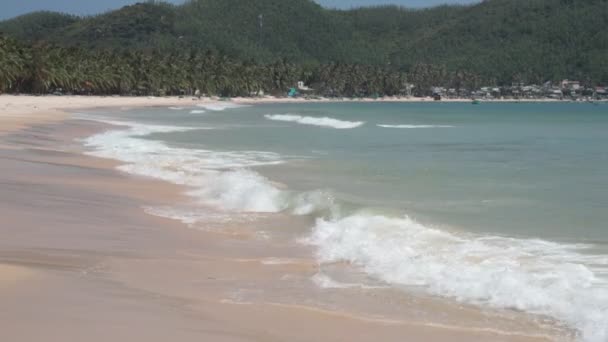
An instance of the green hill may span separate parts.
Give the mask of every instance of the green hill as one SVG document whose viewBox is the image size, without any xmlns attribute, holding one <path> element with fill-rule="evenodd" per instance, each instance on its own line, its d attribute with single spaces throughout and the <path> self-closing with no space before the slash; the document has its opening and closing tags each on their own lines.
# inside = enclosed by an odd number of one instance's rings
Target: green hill
<svg viewBox="0 0 608 342">
<path fill-rule="evenodd" d="M 46 40 L 60 30 L 68 27 L 73 24 L 80 22 L 81 18 L 65 14 L 43 11 L 41 12 L 34 12 L 17 17 L 6 21 L 0 22 L 0 32 L 5 32 L 21 40 L 33 42 L 40 40 Z"/>
<path fill-rule="evenodd" d="M 237 62 L 267 65 L 279 62 L 296 64 L 311 78 L 313 74 L 330 69 L 346 73 L 356 65 L 358 70 L 379 68 L 388 72 L 407 73 L 408 80 L 426 89 L 431 85 L 470 86 L 484 84 L 509 84 L 513 82 L 542 83 L 548 80 L 578 79 L 587 84 L 608 84 L 608 0 L 488 0 L 470 6 L 442 6 L 418 10 L 389 6 L 342 10 L 326 9 L 311 0 L 192 0 L 179 6 L 153 1 L 137 4 L 92 17 L 80 17 L 48 12 L 38 12 L 0 22 L 0 31 L 24 44 L 38 46 L 51 45 L 109 54 L 179 55 L 192 53 L 224 56 Z"/>
</svg>

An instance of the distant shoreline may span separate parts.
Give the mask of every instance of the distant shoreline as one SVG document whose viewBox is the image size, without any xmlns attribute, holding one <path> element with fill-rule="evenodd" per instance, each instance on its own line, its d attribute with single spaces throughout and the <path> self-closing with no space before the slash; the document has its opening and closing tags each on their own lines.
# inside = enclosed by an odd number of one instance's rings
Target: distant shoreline
<svg viewBox="0 0 608 342">
<path fill-rule="evenodd" d="M 444 99 L 437 101 L 430 97 L 394 97 L 372 98 L 328 98 L 324 97 L 314 98 L 284 98 L 267 96 L 263 97 L 239 97 L 231 98 L 230 101 L 241 104 L 260 104 L 283 103 L 471 103 L 475 101 L 482 103 L 573 103 L 608 102 L 608 100 L 579 101 L 552 99 L 482 99 L 454 98 Z"/>
<path fill-rule="evenodd" d="M 13 115 L 27 113 L 31 114 L 41 111 L 55 111 L 72 110 L 86 108 L 113 107 L 130 107 L 187 106 L 224 102 L 252 105 L 259 104 L 336 103 L 471 103 L 475 102 L 482 103 L 608 103 L 608 100 L 579 101 L 552 99 L 485 99 L 449 98 L 436 101 L 430 97 L 393 97 L 371 98 L 334 98 L 320 97 L 312 98 L 263 96 L 265 97 L 236 97 L 232 98 L 181 96 L 168 96 L 164 97 L 150 96 L 122 96 L 54 95 L 24 95 L 0 94 L 0 110 L 6 114 Z"/>
</svg>

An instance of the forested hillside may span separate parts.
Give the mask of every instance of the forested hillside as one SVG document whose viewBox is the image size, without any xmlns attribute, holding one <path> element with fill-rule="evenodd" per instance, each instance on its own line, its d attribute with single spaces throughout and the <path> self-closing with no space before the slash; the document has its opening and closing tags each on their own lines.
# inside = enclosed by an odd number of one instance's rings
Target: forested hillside
<svg viewBox="0 0 608 342">
<path fill-rule="evenodd" d="M 305 74 L 297 76 L 313 82 L 323 68 L 369 70 L 378 70 L 403 77 L 425 89 L 433 85 L 465 86 L 507 84 L 514 82 L 537 83 L 568 78 L 580 80 L 587 84 L 608 84 L 608 0 L 487 0 L 471 6 L 444 6 L 417 10 L 388 6 L 343 11 L 323 8 L 311 0 L 192 0 L 179 6 L 156 2 L 141 3 L 97 16 L 81 18 L 57 13 L 39 12 L 0 22 L 0 32 L 17 40 L 19 45 L 50 51 L 61 48 L 85 54 L 111 55 L 117 58 L 127 55 L 153 59 L 162 56 L 180 56 L 177 60 L 186 60 L 186 56 L 220 56 L 236 63 L 265 66 L 276 64 L 294 65 Z"/>
</svg>

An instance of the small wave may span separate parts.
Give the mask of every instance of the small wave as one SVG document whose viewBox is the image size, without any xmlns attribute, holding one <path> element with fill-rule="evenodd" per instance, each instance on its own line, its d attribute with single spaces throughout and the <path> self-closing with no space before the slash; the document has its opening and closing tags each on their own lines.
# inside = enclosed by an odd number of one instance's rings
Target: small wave
<svg viewBox="0 0 608 342">
<path fill-rule="evenodd" d="M 230 102 L 213 102 L 209 103 L 205 103 L 197 104 L 197 107 L 199 107 L 212 111 L 223 111 L 227 109 L 233 109 L 245 107 L 249 107 L 247 105 L 243 105 Z"/>
<path fill-rule="evenodd" d="M 308 215 L 319 211 L 328 212 L 335 206 L 332 192 L 320 190 L 300 193 L 287 190 L 256 172 L 250 169 L 251 167 L 280 164 L 284 162 L 283 157 L 273 152 L 255 151 L 215 151 L 172 147 L 161 141 L 141 138 L 154 133 L 168 133 L 210 128 L 151 125 L 128 122 L 105 120 L 99 120 L 110 124 L 129 127 L 126 129 L 111 130 L 85 139 L 85 146 L 95 149 L 89 154 L 104 158 L 116 159 L 125 163 L 117 168 L 127 173 L 160 179 L 194 188 L 186 193 L 199 200 L 201 204 L 209 205 L 218 210 L 247 213 L 270 213 L 287 211 L 296 215 Z M 188 224 L 211 219 L 224 220 L 223 216 L 194 215 L 189 213 L 161 210 L 154 213 L 164 213 L 160 216 L 178 218 Z"/>
<path fill-rule="evenodd" d="M 128 173 L 161 179 L 177 184 L 187 185 L 195 188 L 189 194 L 198 198 L 204 203 L 226 210 L 265 212 L 276 212 L 285 208 L 282 192 L 262 176 L 245 168 L 256 166 L 279 164 L 283 162 L 278 154 L 260 151 L 213 151 L 198 149 L 188 149 L 169 146 L 161 141 L 140 138 L 153 133 L 164 133 L 184 131 L 203 128 L 147 125 L 130 122 L 110 121 L 103 121 L 107 123 L 130 127 L 125 130 L 111 130 L 85 139 L 85 145 L 95 150 L 89 153 L 99 157 L 115 159 L 124 162 L 118 169 Z"/>
<path fill-rule="evenodd" d="M 599 256 L 590 262 L 591 257 L 580 252 L 588 246 L 560 244 L 546 241 L 509 238 L 494 236 L 463 236 L 427 227 L 407 217 L 395 218 L 362 213 L 335 220 L 318 219 L 308 243 L 318 247 L 317 255 L 320 261 L 329 263 L 347 261 L 362 268 L 369 274 L 388 283 L 424 287 L 432 294 L 449 297 L 465 302 L 499 308 L 514 309 L 534 314 L 547 315 L 566 323 L 578 330 L 582 340 L 592 342 L 606 341 L 608 337 L 608 281 L 600 278 L 589 265 L 608 267 L 605 258 Z"/>
<path fill-rule="evenodd" d="M 252 212 L 279 212 L 285 209 L 287 201 L 282 198 L 286 195 L 282 191 L 269 182 L 266 178 L 253 171 L 242 169 L 239 170 L 221 171 L 214 174 L 209 174 L 201 180 L 198 189 L 189 192 L 187 193 L 203 200 L 205 204 L 216 206 L 226 210 Z"/>
<path fill-rule="evenodd" d="M 181 107 L 168 107 L 168 109 L 173 110 L 180 111 L 178 110 L 182 110 L 185 108 Z"/>
<path fill-rule="evenodd" d="M 207 112 L 204 110 L 192 110 L 191 109 L 190 114 L 202 114 Z"/>
<path fill-rule="evenodd" d="M 376 126 L 383 128 L 407 129 L 426 128 L 451 128 L 455 126 L 447 125 L 409 125 L 405 124 L 399 125 L 379 124 Z"/>
<path fill-rule="evenodd" d="M 291 122 L 295 122 L 300 124 L 334 128 L 337 129 L 351 129 L 359 127 L 365 124 L 365 122 L 359 121 L 355 122 L 349 121 L 345 121 L 327 117 L 313 117 L 303 116 L 291 114 L 281 114 L 271 115 L 269 114 L 264 117 L 269 120 Z"/>
<path fill-rule="evenodd" d="M 78 114 L 77 118 L 105 123 L 111 125 L 128 127 L 128 131 L 122 130 L 112 130 L 84 139 L 85 144 L 94 143 L 101 143 L 101 140 L 105 139 L 104 143 L 108 146 L 109 142 L 116 138 L 114 146 L 118 143 L 120 143 L 120 137 L 127 135 L 133 137 L 141 137 L 156 133 L 161 133 L 184 132 L 194 130 L 211 129 L 206 127 L 191 127 L 167 125 L 155 125 L 143 124 L 131 121 L 122 121 L 110 119 L 109 118 L 97 117 L 84 114 Z"/>
</svg>

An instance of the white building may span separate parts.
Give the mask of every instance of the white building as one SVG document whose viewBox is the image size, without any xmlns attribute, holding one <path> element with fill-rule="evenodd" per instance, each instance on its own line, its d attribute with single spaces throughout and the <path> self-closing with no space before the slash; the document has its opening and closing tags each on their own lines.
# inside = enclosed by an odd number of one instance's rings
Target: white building
<svg viewBox="0 0 608 342">
<path fill-rule="evenodd" d="M 312 89 L 306 86 L 305 85 L 303 81 L 298 81 L 297 83 L 297 87 L 299 90 L 306 91 L 312 90 Z"/>
</svg>

